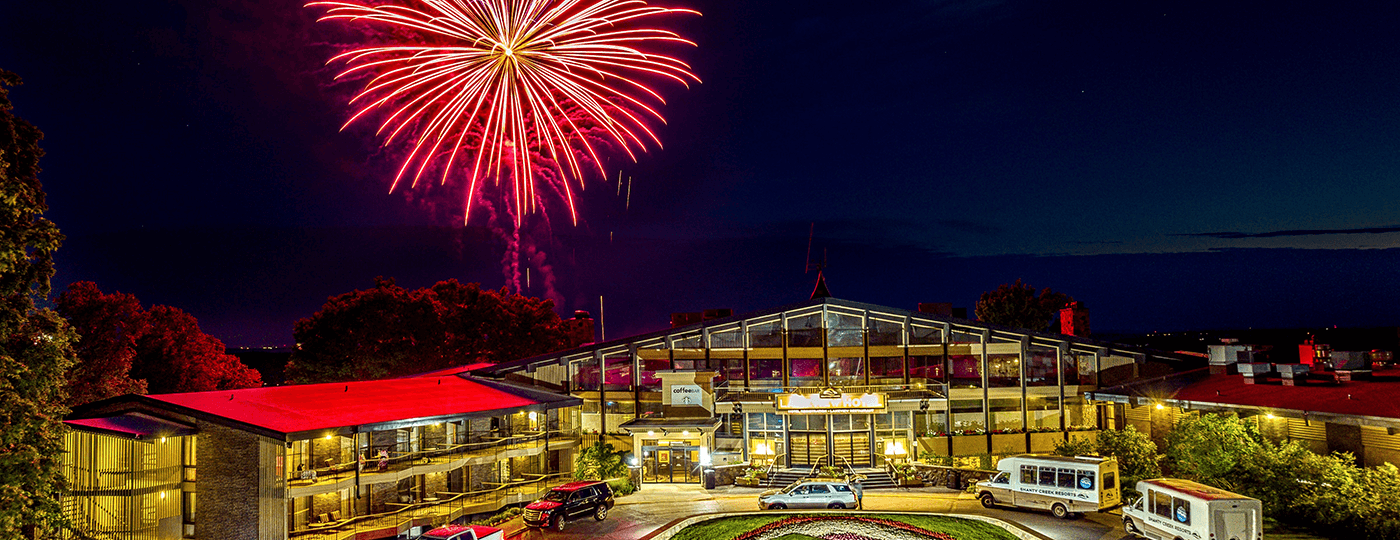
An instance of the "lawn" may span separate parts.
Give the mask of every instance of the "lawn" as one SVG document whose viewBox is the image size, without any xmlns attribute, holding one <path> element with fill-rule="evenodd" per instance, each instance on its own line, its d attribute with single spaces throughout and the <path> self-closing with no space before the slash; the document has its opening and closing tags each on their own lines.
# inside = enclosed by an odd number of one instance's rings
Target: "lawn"
<svg viewBox="0 0 1400 540">
<path fill-rule="evenodd" d="M 939 532 L 947 534 L 958 540 L 1016 540 L 1015 536 L 1000 527 L 980 521 L 952 517 L 908 514 L 846 514 L 861 517 L 894 520 L 932 532 Z M 811 516 L 824 515 L 839 519 L 843 514 L 777 514 L 718 518 L 697 523 L 677 532 L 671 540 L 731 540 L 749 531 L 794 515 Z M 802 535 L 790 535 L 791 540 L 795 540 Z"/>
</svg>

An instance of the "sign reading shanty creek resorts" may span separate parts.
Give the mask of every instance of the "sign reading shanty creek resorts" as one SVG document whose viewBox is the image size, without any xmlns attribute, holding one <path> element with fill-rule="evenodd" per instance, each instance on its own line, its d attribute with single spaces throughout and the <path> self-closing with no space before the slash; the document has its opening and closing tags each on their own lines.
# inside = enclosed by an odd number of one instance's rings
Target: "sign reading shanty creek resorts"
<svg viewBox="0 0 1400 540">
<path fill-rule="evenodd" d="M 853 394 L 843 393 L 838 396 L 824 397 L 818 394 L 782 394 L 775 396 L 775 405 L 776 409 L 786 414 L 821 414 L 844 413 L 872 413 L 884 410 L 886 406 L 885 395 L 868 393 L 862 394 Z"/>
</svg>

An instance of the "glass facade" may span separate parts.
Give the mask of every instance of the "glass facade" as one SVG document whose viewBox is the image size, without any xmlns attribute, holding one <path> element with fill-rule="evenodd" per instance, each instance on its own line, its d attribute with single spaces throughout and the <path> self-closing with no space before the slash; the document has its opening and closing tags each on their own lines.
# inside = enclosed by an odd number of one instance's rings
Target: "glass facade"
<svg viewBox="0 0 1400 540">
<path fill-rule="evenodd" d="M 1114 365 L 1145 360 L 1146 354 L 1072 337 L 990 328 L 968 321 L 824 298 L 806 305 L 703 323 L 530 360 L 534 364 L 556 362 L 569 365 L 575 396 L 584 398 L 584 428 L 612 434 L 620 424 L 645 414 L 662 415 L 660 371 L 705 371 L 714 382 L 714 415 L 743 410 L 742 434 L 729 429 L 714 439 L 742 437 L 742 444 L 725 443 L 712 451 L 742 453 L 741 460 L 790 466 L 849 461 L 853 466 L 877 466 L 891 459 L 916 459 L 920 452 L 961 455 L 1049 450 L 1044 432 L 1098 428 L 1096 408 L 1079 397 L 1097 382 L 1101 358 L 1113 358 Z M 785 411 L 775 408 L 776 395 L 857 396 L 868 393 L 884 396 L 884 405 L 877 410 Z M 609 372 L 630 361 L 639 374 L 637 383 L 627 387 L 610 384 L 600 390 L 595 381 L 602 348 L 632 351 L 627 358 L 609 353 L 601 356 Z M 629 402 L 637 404 L 635 416 L 617 413 Z M 519 373 L 508 364 L 497 369 Z"/>
</svg>

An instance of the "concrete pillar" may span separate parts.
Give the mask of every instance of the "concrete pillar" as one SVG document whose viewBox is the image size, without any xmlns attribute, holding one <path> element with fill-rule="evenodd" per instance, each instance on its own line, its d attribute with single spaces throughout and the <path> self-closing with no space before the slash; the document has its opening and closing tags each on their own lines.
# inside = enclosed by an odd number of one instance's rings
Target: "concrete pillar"
<svg viewBox="0 0 1400 540">
<path fill-rule="evenodd" d="M 1327 442 L 1329 452 L 1349 452 L 1353 454 L 1357 465 L 1365 464 L 1365 448 L 1362 443 L 1361 426 L 1334 423 L 1328 422 L 1325 426 Z"/>
</svg>

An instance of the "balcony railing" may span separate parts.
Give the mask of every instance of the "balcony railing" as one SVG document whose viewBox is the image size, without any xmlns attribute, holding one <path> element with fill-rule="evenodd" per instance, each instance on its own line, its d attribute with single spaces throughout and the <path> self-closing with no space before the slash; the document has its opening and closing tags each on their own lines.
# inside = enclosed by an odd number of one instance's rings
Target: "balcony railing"
<svg viewBox="0 0 1400 540">
<path fill-rule="evenodd" d="M 577 440 L 579 434 L 576 429 L 563 431 L 533 432 L 510 436 L 489 437 L 486 441 L 456 444 L 410 452 L 392 452 L 386 457 L 367 456 L 362 468 L 358 461 L 331 464 L 330 466 L 313 469 L 314 475 L 308 474 L 303 479 L 301 471 L 289 470 L 287 478 L 289 487 L 297 488 L 326 483 L 337 483 L 354 477 L 358 469 L 362 483 L 374 483 L 374 476 L 385 474 L 392 475 L 421 466 L 449 463 L 458 460 L 493 457 L 503 451 L 542 448 L 545 442 Z"/>
<path fill-rule="evenodd" d="M 328 523 L 313 523 L 301 528 L 292 528 L 288 537 L 303 540 L 334 540 L 351 539 L 366 540 L 395 537 L 408 532 L 414 527 L 430 528 L 452 522 L 464 516 L 494 511 L 504 506 L 534 500 L 544 495 L 549 489 L 572 480 L 568 473 L 544 474 L 525 474 L 523 478 L 502 483 L 488 483 L 492 488 L 464 493 L 436 492 L 434 497 L 413 503 L 387 503 L 397 508 L 384 512 L 354 517 Z"/>
<path fill-rule="evenodd" d="M 129 490 L 158 487 L 178 487 L 180 465 L 137 470 L 111 469 L 91 469 L 84 467 L 69 465 L 66 470 L 69 490 L 74 491 L 106 491 Z"/>
</svg>

